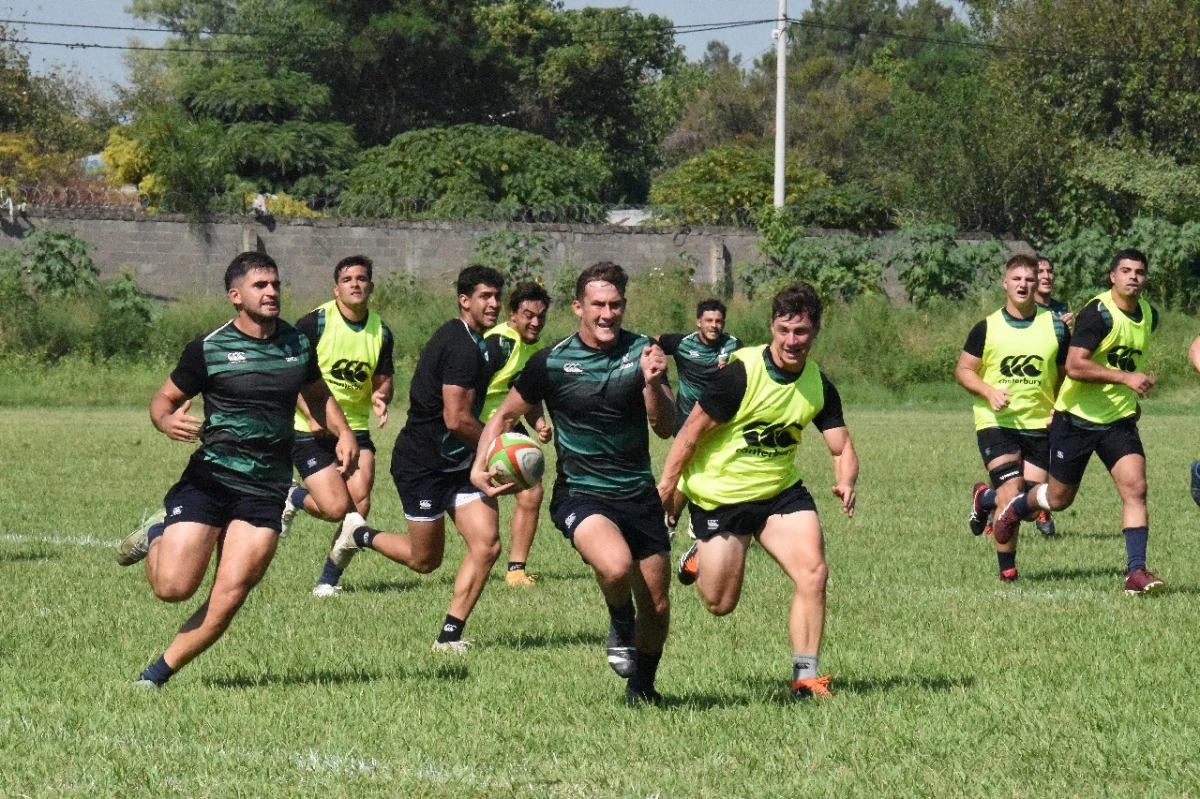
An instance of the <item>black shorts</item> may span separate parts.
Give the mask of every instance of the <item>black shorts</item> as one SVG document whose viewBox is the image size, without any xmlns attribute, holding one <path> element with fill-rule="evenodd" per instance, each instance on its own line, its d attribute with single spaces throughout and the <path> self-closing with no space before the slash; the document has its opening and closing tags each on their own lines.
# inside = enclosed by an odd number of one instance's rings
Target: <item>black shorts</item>
<svg viewBox="0 0 1200 799">
<path fill-rule="evenodd" d="M 977 434 L 978 447 L 986 469 L 990 462 L 1005 454 L 1018 455 L 1022 461 L 1042 470 L 1048 469 L 1050 460 L 1049 431 L 1027 431 L 997 427 L 978 429 Z"/>
<path fill-rule="evenodd" d="M 692 533 L 697 540 L 706 541 L 722 533 L 757 536 L 762 530 L 770 516 L 817 510 L 814 500 L 801 480 L 772 497 L 756 501 L 720 506 L 711 510 L 704 510 L 692 502 L 688 503 Z"/>
<path fill-rule="evenodd" d="M 1049 474 L 1061 483 L 1073 485 L 1080 485 L 1092 452 L 1097 454 L 1109 472 L 1120 459 L 1130 454 L 1145 455 L 1137 425 L 1136 417 L 1132 416 L 1117 421 L 1101 429 L 1088 429 L 1079 425 L 1071 414 L 1056 412 L 1050 428 L 1050 442 L 1051 454 Z"/>
<path fill-rule="evenodd" d="M 293 440 L 292 456 L 293 464 L 303 480 L 326 468 L 337 464 L 336 447 L 338 438 L 331 435 L 307 435 L 298 432 Z M 368 431 L 355 431 L 355 436 L 360 450 L 377 451 Z"/>
<path fill-rule="evenodd" d="M 164 498 L 165 522 L 167 526 L 180 522 L 197 523 L 225 529 L 234 520 L 243 521 L 257 528 L 268 528 L 278 533 L 281 529 L 281 519 L 286 495 L 278 496 L 262 496 L 243 493 L 214 482 L 197 479 L 185 472 L 178 482 L 170 489 Z"/>
<path fill-rule="evenodd" d="M 601 515 L 617 526 L 634 559 L 639 560 L 670 551 L 670 541 L 665 524 L 663 508 L 656 490 L 651 487 L 644 493 L 622 498 L 615 498 L 583 494 L 572 494 L 565 486 L 555 484 L 550 509 L 552 522 L 574 546 L 574 531 L 582 521 L 593 515 Z"/>
<path fill-rule="evenodd" d="M 435 521 L 441 518 L 446 511 L 487 496 L 472 485 L 469 478 L 470 469 L 447 472 L 432 471 L 402 459 L 393 458 L 391 474 L 399 495 L 405 518 L 411 521 Z"/>
</svg>

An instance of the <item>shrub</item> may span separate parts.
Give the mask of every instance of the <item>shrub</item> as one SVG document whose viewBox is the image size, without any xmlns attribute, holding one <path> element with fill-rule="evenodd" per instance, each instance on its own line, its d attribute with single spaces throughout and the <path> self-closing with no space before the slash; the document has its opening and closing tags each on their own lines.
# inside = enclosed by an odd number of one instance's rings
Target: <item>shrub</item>
<svg viewBox="0 0 1200 799">
<path fill-rule="evenodd" d="M 21 245 L 20 269 L 35 291 L 41 296 L 58 297 L 81 294 L 95 286 L 98 270 L 87 253 L 87 244 L 67 229 L 55 226 L 32 229 L 25 237 Z"/>
<path fill-rule="evenodd" d="M 534 280 L 540 282 L 544 279 L 545 261 L 539 256 L 545 249 L 546 237 L 538 234 L 501 229 L 487 232 L 475 240 L 473 259 L 476 263 L 494 268 L 503 275 L 509 288 L 520 282 Z"/>
<path fill-rule="evenodd" d="M 1001 249 L 998 241 L 987 240 L 974 244 L 960 244 L 956 241 L 954 228 L 949 225 L 931 225 L 902 229 L 896 236 L 896 247 L 886 259 L 887 265 L 895 270 L 911 301 L 920 307 L 935 298 L 960 299 L 966 296 L 979 282 L 989 280 L 997 274 Z"/>
</svg>

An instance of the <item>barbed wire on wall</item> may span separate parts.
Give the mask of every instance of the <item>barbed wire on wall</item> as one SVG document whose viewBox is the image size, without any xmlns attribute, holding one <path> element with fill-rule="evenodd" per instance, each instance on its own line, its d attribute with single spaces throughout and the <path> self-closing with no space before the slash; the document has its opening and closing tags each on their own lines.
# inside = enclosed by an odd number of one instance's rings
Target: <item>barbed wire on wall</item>
<svg viewBox="0 0 1200 799">
<path fill-rule="evenodd" d="M 181 214 L 193 219 L 243 217 L 247 219 L 282 221 L 312 220 L 425 222 L 434 223 L 470 222 L 617 226 L 631 228 L 693 228 L 715 226 L 754 229 L 768 207 L 632 205 L 577 202 L 528 205 L 415 197 L 401 198 L 368 195 L 306 196 L 230 193 L 205 197 L 176 193 L 146 193 L 130 187 L 118 188 L 84 182 L 73 185 L 32 184 L 0 189 L 0 215 L 11 224 L 20 216 L 133 216 L 150 218 Z M 873 209 L 866 224 L 843 219 L 815 217 L 811 208 L 787 205 L 780 211 L 799 226 L 872 232 L 939 223 L 952 224 L 959 233 L 989 233 L 982 217 L 942 218 L 935 214 L 911 209 Z"/>
</svg>

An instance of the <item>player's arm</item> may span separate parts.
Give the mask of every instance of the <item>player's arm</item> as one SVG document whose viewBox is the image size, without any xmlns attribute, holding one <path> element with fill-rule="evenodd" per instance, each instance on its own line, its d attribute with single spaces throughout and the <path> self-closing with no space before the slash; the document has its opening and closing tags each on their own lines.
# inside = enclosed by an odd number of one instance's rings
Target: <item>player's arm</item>
<svg viewBox="0 0 1200 799">
<path fill-rule="evenodd" d="M 1190 362 L 1197 371 L 1200 371 L 1200 335 L 1193 342 L 1189 349 L 1188 356 Z"/>
<path fill-rule="evenodd" d="M 476 447 L 475 458 L 472 465 L 470 479 L 475 487 L 492 497 L 506 493 L 512 493 L 520 488 L 515 482 L 499 486 L 492 484 L 493 475 L 487 470 L 487 453 L 496 437 L 511 430 L 514 424 L 522 417 L 532 412 L 536 406 L 526 400 L 514 386 L 486 425 L 482 427 L 478 440 L 480 445 Z"/>
<path fill-rule="evenodd" d="M 1091 357 L 1093 350 L 1073 345 L 1068 350 L 1066 365 L 1067 375 L 1073 379 L 1081 382 L 1125 385 L 1140 396 L 1144 396 L 1154 384 L 1154 379 L 1149 375 L 1139 372 L 1130 373 L 1096 363 Z"/>
<path fill-rule="evenodd" d="M 701 406 L 695 405 L 676 437 L 669 451 L 657 489 L 664 508 L 670 514 L 674 507 L 674 493 L 682 474 L 694 456 L 699 442 L 706 434 L 717 427 L 720 423 L 705 412 Z"/>
<path fill-rule="evenodd" d="M 835 484 L 831 490 L 833 494 L 841 499 L 844 513 L 849 517 L 853 517 L 856 500 L 855 488 L 859 472 L 859 461 L 847 427 L 843 426 L 823 430 L 822 433 L 833 459 L 834 464 Z"/>
<path fill-rule="evenodd" d="M 1009 391 L 991 386 L 984 382 L 980 374 L 986 337 L 986 320 L 977 324 L 970 332 L 955 369 L 955 380 L 971 394 L 982 399 L 989 404 L 993 411 L 1000 411 L 1008 405 L 1011 395 Z"/>
<path fill-rule="evenodd" d="M 375 374 L 372 379 L 372 408 L 379 420 L 379 427 L 383 428 L 388 420 L 388 407 L 394 397 L 394 380 L 392 375 L 381 375 Z"/>
<path fill-rule="evenodd" d="M 547 443 L 551 440 L 552 434 L 552 428 L 545 417 L 542 405 L 540 403 L 532 407 L 534 408 L 524 415 L 525 421 L 535 432 L 540 443 Z"/>
<path fill-rule="evenodd" d="M 150 417 L 154 427 L 173 440 L 188 443 L 197 441 L 202 424 L 201 419 L 187 414 L 191 404 L 192 394 L 188 394 L 178 387 L 172 379 L 168 379 L 152 398 L 149 408 Z"/>
<path fill-rule="evenodd" d="M 467 446 L 473 448 L 477 446 L 483 426 L 472 412 L 475 395 L 475 389 L 451 384 L 442 384 L 443 420 L 446 428 Z"/>
<path fill-rule="evenodd" d="M 657 436 L 663 439 L 669 438 L 674 431 L 675 419 L 675 403 L 666 378 L 667 370 L 667 362 L 666 355 L 656 343 L 646 345 L 641 356 L 641 366 L 645 383 L 643 390 L 643 396 L 648 420 L 651 428 Z"/>
<path fill-rule="evenodd" d="M 337 436 L 338 441 L 334 448 L 339 462 L 339 472 L 344 475 L 352 473 L 357 466 L 358 446 L 354 431 L 350 427 L 341 408 L 318 371 L 315 379 L 311 380 L 302 387 L 300 397 L 307 405 L 310 416 L 320 427 Z"/>
</svg>

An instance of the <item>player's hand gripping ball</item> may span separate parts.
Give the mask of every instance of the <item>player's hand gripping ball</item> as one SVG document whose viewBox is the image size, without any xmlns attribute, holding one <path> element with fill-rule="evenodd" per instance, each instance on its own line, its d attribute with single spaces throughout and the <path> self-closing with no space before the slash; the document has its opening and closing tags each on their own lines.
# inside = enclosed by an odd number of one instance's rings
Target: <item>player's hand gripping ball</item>
<svg viewBox="0 0 1200 799">
<path fill-rule="evenodd" d="M 488 453 L 487 465 L 489 472 L 494 475 L 493 481 L 496 485 L 517 484 L 522 490 L 541 483 L 545 462 L 543 452 L 534 440 L 527 436 L 512 432 L 502 434 L 494 440 Z"/>
</svg>

